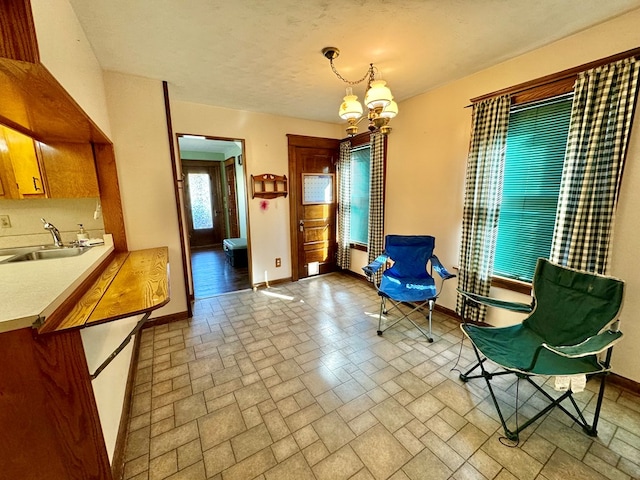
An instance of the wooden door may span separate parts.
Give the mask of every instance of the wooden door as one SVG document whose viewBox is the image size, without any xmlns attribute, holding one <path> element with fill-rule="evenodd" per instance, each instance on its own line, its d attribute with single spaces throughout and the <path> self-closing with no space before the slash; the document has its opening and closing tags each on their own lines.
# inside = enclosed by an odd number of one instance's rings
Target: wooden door
<svg viewBox="0 0 640 480">
<path fill-rule="evenodd" d="M 291 202 L 292 280 L 296 280 L 317 274 L 329 273 L 335 270 L 336 262 L 336 207 L 337 203 L 335 174 L 339 151 L 339 140 L 288 135 L 289 145 L 290 189 L 292 195 Z"/>
<path fill-rule="evenodd" d="M 199 162 L 183 161 L 183 171 L 185 179 L 185 202 L 188 213 L 188 226 L 190 247 L 195 248 L 217 245 L 221 244 L 224 233 L 224 217 L 222 209 L 221 180 L 220 162 Z"/>
<path fill-rule="evenodd" d="M 240 238 L 240 232 L 238 218 L 237 187 L 236 181 L 235 157 L 231 157 L 225 161 L 225 171 L 227 190 L 227 199 L 228 219 L 229 225 L 228 238 Z"/>
</svg>

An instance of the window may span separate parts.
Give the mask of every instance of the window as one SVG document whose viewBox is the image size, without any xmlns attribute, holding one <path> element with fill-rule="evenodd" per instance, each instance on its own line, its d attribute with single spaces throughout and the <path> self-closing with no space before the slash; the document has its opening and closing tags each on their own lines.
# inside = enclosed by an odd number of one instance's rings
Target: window
<svg viewBox="0 0 640 480">
<path fill-rule="evenodd" d="M 350 223 L 349 242 L 355 244 L 368 245 L 369 221 L 370 177 L 370 145 L 351 149 L 351 160 L 350 164 L 351 172 L 351 180 Z"/>
<path fill-rule="evenodd" d="M 503 186 L 493 273 L 498 276 L 531 282 L 538 257 L 549 258 L 568 133 L 573 94 L 569 94 L 533 103 L 512 106 L 510 114 L 507 136 Z"/>
</svg>

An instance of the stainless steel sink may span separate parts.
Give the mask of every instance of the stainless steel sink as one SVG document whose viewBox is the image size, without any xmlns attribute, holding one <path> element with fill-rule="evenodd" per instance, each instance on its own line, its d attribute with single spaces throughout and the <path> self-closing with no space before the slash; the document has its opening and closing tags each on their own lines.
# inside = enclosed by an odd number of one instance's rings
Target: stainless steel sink
<svg viewBox="0 0 640 480">
<path fill-rule="evenodd" d="M 33 251 L 43 249 L 49 246 L 27 246 L 25 247 L 18 247 L 4 248 L 0 249 L 0 256 L 14 256 L 32 252 Z"/>
<path fill-rule="evenodd" d="M 52 248 L 42 247 L 42 248 L 31 251 L 24 252 L 13 256 L 3 261 L 2 263 L 9 263 L 39 260 L 72 257 L 81 255 L 90 249 L 87 247 L 60 247 Z"/>
</svg>

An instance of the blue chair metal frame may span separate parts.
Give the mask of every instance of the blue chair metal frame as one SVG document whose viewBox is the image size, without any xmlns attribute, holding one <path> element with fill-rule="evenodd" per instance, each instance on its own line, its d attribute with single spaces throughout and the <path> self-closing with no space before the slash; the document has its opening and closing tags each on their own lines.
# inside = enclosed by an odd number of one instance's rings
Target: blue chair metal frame
<svg viewBox="0 0 640 480">
<path fill-rule="evenodd" d="M 461 324 L 462 331 L 471 340 L 478 362 L 459 378 L 465 382 L 477 378 L 484 378 L 507 438 L 517 440 L 520 432 L 556 406 L 563 411 L 590 436 L 597 436 L 597 426 L 605 389 L 605 379 L 610 367 L 613 346 L 623 335 L 618 329 L 618 317 L 623 298 L 624 283 L 616 278 L 579 271 L 558 265 L 539 258 L 533 280 L 533 301 L 531 305 L 501 301 L 461 291 L 465 301 L 529 313 L 522 323 L 506 327 L 489 327 L 466 323 Z M 522 425 L 517 424 L 515 429 L 508 428 L 491 384 L 493 376 L 513 374 L 526 380 L 547 398 L 550 403 Z M 600 385 L 593 419 L 590 425 L 573 397 L 573 392 L 570 386 L 555 398 L 531 378 L 538 375 L 547 376 L 562 376 L 566 378 L 600 375 Z M 502 369 L 491 373 L 485 367 L 486 359 L 497 365 Z M 560 403 L 566 400 L 571 403 L 569 410 Z M 471 375 L 479 367 L 480 374 Z"/>
<path fill-rule="evenodd" d="M 431 236 L 417 235 L 406 236 L 402 235 L 386 235 L 385 240 L 385 249 L 383 253 L 363 269 L 367 277 L 375 286 L 381 299 L 378 328 L 378 336 L 402 320 L 407 319 L 426 337 L 429 342 L 433 342 L 432 333 L 432 314 L 434 306 L 445 280 L 456 277 L 445 269 L 433 252 L 435 245 L 435 238 Z M 424 307 L 428 307 L 428 333 L 408 316 Z M 394 309 L 398 309 L 402 316 L 382 329 L 382 317 Z M 440 289 L 436 288 L 435 281 L 432 275 L 434 269 L 441 278 Z M 387 308 L 387 300 L 393 304 L 391 308 Z M 402 307 L 407 305 L 410 310 L 405 312 Z M 376 278 L 381 278 L 380 283 L 376 283 Z M 381 276 L 376 275 L 383 268 Z"/>
</svg>

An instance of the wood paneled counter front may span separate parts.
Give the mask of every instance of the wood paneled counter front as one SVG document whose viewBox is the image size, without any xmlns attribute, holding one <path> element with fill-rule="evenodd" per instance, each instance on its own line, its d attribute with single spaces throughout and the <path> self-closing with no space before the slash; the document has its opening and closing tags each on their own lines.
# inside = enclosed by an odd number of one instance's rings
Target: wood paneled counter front
<svg viewBox="0 0 640 480">
<path fill-rule="evenodd" d="M 48 315 L 38 329 L 30 327 L 12 329 L 0 334 L 0 450 L 0 479 L 45 479 L 49 480 L 90 479 L 112 480 L 111 468 L 80 330 L 98 324 L 144 314 L 132 333 L 136 332 L 152 311 L 168 303 L 168 248 L 161 247 L 152 249 L 110 254 L 69 296 Z"/>
</svg>

